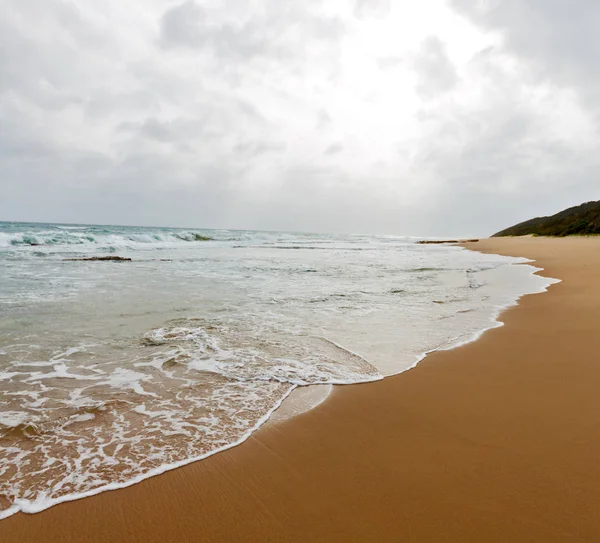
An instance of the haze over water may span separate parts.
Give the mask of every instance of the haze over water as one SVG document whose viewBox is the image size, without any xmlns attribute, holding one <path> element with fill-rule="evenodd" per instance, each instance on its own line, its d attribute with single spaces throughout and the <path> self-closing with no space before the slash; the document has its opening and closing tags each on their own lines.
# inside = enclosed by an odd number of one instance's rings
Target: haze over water
<svg viewBox="0 0 600 543">
<path fill-rule="evenodd" d="M 527 293 L 543 290 L 552 280 L 532 275 L 532 266 L 513 266 L 522 260 L 470 252 L 457 247 L 417 245 L 414 239 L 398 237 L 102 226 L 0 223 L 0 519 L 20 510 L 34 513 L 62 501 L 126 485 L 240 443 L 259 427 L 296 387 L 368 382 L 410 369 L 427 351 L 455 347 L 494 325 L 499 311 Z M 127 256 L 132 262 L 65 261 L 69 258 L 109 255 Z"/>
</svg>

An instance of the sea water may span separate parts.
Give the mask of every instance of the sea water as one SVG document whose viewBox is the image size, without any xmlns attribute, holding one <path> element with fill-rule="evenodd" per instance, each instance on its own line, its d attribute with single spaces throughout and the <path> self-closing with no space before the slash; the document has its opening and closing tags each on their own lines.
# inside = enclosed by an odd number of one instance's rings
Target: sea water
<svg viewBox="0 0 600 543">
<path fill-rule="evenodd" d="M 124 486 L 239 444 L 270 417 L 295 388 L 311 389 L 321 401 L 331 386 L 373 381 L 410 369 L 429 352 L 453 347 L 476 338 L 482 331 L 498 325 L 499 312 L 525 294 L 543 291 L 553 280 L 538 276 L 524 260 L 476 253 L 452 246 L 422 245 L 404 237 L 46 224 L 0 223 L 0 519 L 20 511 L 37 512 L 57 503 Z M 72 260 L 92 256 L 119 256 L 133 259 L 121 262 Z"/>
</svg>

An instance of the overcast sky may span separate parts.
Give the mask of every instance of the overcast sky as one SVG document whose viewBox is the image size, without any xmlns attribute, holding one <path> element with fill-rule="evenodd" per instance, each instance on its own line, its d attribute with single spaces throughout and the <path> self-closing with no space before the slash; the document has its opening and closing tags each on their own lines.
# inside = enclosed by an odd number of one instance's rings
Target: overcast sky
<svg viewBox="0 0 600 543">
<path fill-rule="evenodd" d="M 3 0 L 0 15 L 0 220 L 48 221 L 431 235 L 486 235 L 519 221 L 600 197 L 600 1 L 591 0 L 126 0 Z"/>
</svg>

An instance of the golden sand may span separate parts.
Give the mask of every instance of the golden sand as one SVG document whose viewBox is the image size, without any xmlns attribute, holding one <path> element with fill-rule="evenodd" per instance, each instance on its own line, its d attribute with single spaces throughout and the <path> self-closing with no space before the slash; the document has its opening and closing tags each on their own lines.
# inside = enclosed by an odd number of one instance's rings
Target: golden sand
<svg viewBox="0 0 600 543">
<path fill-rule="evenodd" d="M 545 294 L 527 296 L 500 317 L 507 325 L 487 332 L 479 341 L 451 351 L 434 353 L 409 372 L 374 383 L 336 387 L 330 398 L 314 410 L 282 423 L 266 425 L 241 446 L 126 489 L 54 507 L 36 515 L 19 514 L 0 522 L 0 539 L 3 543 L 166 542 L 542 542 L 600 542 L 600 238 L 518 238 L 483 240 L 472 246 L 477 250 L 535 259 L 546 275 L 563 279 Z"/>
</svg>

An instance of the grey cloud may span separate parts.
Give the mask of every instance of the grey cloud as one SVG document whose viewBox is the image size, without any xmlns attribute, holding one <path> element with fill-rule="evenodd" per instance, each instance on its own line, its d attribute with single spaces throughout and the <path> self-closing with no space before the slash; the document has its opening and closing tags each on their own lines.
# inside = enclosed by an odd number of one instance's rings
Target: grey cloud
<svg viewBox="0 0 600 543">
<path fill-rule="evenodd" d="M 24 215 L 40 221 L 67 221 L 88 223 L 155 224 L 158 216 L 168 224 L 184 226 L 202 224 L 205 220 L 226 227 L 233 203 L 231 186 L 240 175 L 240 168 L 223 160 L 198 160 L 193 165 L 182 162 L 175 156 L 140 151 L 136 154 L 130 153 L 122 160 L 115 160 L 95 153 L 67 152 L 55 149 L 36 159 L 31 153 L 25 160 L 3 160 L 0 164 L 3 176 L 2 188 L 6 197 L 0 201 L 0 216 L 9 217 L 14 215 L 16 202 Z"/>
<path fill-rule="evenodd" d="M 354 0 L 354 15 L 359 18 L 374 17 L 379 17 L 379 18 L 387 16 L 390 12 L 391 8 L 391 0 Z"/>
<path fill-rule="evenodd" d="M 11 109 L 5 107 L 0 109 L 0 156 L 3 161 L 16 164 L 19 160 L 23 159 L 27 160 L 36 157 L 40 159 L 53 153 L 55 148 L 50 141 L 46 141 L 30 131 L 21 121 L 18 115 Z"/>
<path fill-rule="evenodd" d="M 141 122 L 125 122 L 118 125 L 117 130 L 129 136 L 132 148 L 139 147 L 140 138 L 167 146 L 182 153 L 195 153 L 197 142 L 205 143 L 224 137 L 222 132 L 215 133 L 203 120 L 181 119 L 166 122 L 156 118 L 149 118 Z"/>
<path fill-rule="evenodd" d="M 578 147 L 575 141 L 572 146 L 546 137 L 540 131 L 539 120 L 528 110 L 520 106 L 518 97 L 509 95 L 504 98 L 497 97 L 488 104 L 485 110 L 473 111 L 467 109 L 455 111 L 452 117 L 440 123 L 440 130 L 419 153 L 413 167 L 423 175 L 430 175 L 438 180 L 433 191 L 434 196 L 426 204 L 424 214 L 430 218 L 430 229 L 443 236 L 446 225 L 451 224 L 457 236 L 479 231 L 487 236 L 510 224 L 520 222 L 534 215 L 549 213 L 590 199 L 593 195 L 595 172 L 600 165 L 600 158 Z"/>
<path fill-rule="evenodd" d="M 488 233 L 534 214 L 556 211 L 559 207 L 598 196 L 596 147 L 582 138 L 553 138 L 543 113 L 532 100 L 540 81 L 575 89 L 591 110 L 594 106 L 596 43 L 592 35 L 590 50 L 582 50 L 583 39 L 573 29 L 563 52 L 552 41 L 562 12 L 554 1 L 543 14 L 540 1 L 527 2 L 534 14 L 522 12 L 518 2 L 507 0 L 491 11 L 472 2 L 454 0 L 460 11 L 485 29 L 500 30 L 506 38 L 504 45 L 479 51 L 466 68 L 474 74 L 482 99 L 471 104 L 439 38 L 425 40 L 413 66 L 406 50 L 378 51 L 367 67 L 374 78 L 393 80 L 379 71 L 392 70 L 418 79 L 417 115 L 426 138 L 394 124 L 396 110 L 382 111 L 390 96 L 369 79 L 344 79 L 351 42 L 360 26 L 382 24 L 404 6 L 384 1 L 350 1 L 338 12 L 316 0 L 289 3 L 278 0 L 207 2 L 154 0 L 118 4 L 118 0 L 5 0 L 0 13 L 0 219 L 342 231 L 445 235 Z M 517 57 L 530 68 L 514 76 L 501 70 L 504 59 Z M 584 20 L 584 2 L 573 8 L 585 34 L 593 24 Z M 372 119 L 383 119 L 382 131 Z"/>
<path fill-rule="evenodd" d="M 168 10 L 161 19 L 161 43 L 165 46 L 184 46 L 194 48 L 208 48 L 220 58 L 248 58 L 272 52 L 273 45 L 259 25 L 252 21 L 238 27 L 230 24 L 214 24 L 199 4 L 191 0 L 186 0 L 185 2 Z"/>
<path fill-rule="evenodd" d="M 317 117 L 316 128 L 319 131 L 323 131 L 327 129 L 331 126 L 333 121 L 331 117 L 328 112 L 324 109 L 320 109 L 317 113 Z"/>
<path fill-rule="evenodd" d="M 107 60 L 120 53 L 107 34 L 94 26 L 72 3 L 59 0 L 6 0 L 3 4 L 3 14 L 0 18 L 0 91 L 12 90 L 44 108 L 58 110 L 83 103 L 87 93 L 73 91 L 77 86 L 86 91 L 97 88 L 106 71 L 111 69 Z M 80 54 L 83 47 L 87 51 L 86 59 Z M 44 31 L 35 34 L 40 27 Z"/>
<path fill-rule="evenodd" d="M 127 117 L 132 112 L 140 112 L 147 115 L 157 115 L 160 111 L 160 100 L 154 88 L 152 93 L 140 88 L 130 91 L 121 91 L 105 88 L 98 88 L 95 93 L 91 94 L 84 101 L 81 97 L 78 101 L 82 106 L 85 114 L 93 120 L 112 116 Z"/>
<path fill-rule="evenodd" d="M 339 153 L 344 150 L 344 146 L 340 143 L 334 143 L 330 145 L 329 145 L 324 152 L 325 155 L 334 155 Z"/>
<path fill-rule="evenodd" d="M 425 40 L 422 45 L 419 53 L 414 62 L 415 69 L 418 77 L 417 91 L 423 98 L 432 98 L 440 94 L 450 90 L 458 83 L 458 76 L 456 70 L 447 55 L 444 44 L 439 38 L 432 36 Z"/>
<path fill-rule="evenodd" d="M 575 2 L 539 0 L 508 0 L 498 1 L 452 0 L 452 4 L 459 12 L 486 29 L 500 31 L 504 37 L 506 49 L 530 65 L 533 72 L 539 79 L 574 88 L 589 107 L 600 113 L 600 79 L 599 75 L 600 57 L 600 40 L 598 30 L 600 26 L 600 3 L 595 0 L 579 0 Z"/>
<path fill-rule="evenodd" d="M 181 46 L 208 50 L 218 57 L 226 59 L 247 59 L 255 57 L 291 58 L 303 53 L 303 42 L 310 40 L 336 41 L 344 31 L 343 24 L 337 19 L 329 17 L 310 15 L 307 11 L 282 9 L 276 2 L 269 2 L 263 14 L 256 14 L 241 24 L 221 23 L 213 20 L 210 13 L 193 0 L 187 0 L 180 4 L 171 8 L 164 13 L 160 20 L 161 44 L 166 47 Z"/>
<path fill-rule="evenodd" d="M 234 151 L 239 154 L 251 156 L 255 157 L 267 153 L 279 153 L 284 151 L 287 147 L 284 142 L 266 141 L 240 141 L 234 147 Z"/>
<path fill-rule="evenodd" d="M 162 16 L 160 22 L 161 39 L 164 46 L 173 45 L 182 45 L 196 47 L 203 44 L 206 38 L 203 34 L 204 25 L 206 16 L 203 9 L 194 0 L 188 0 L 167 10 Z"/>
</svg>

